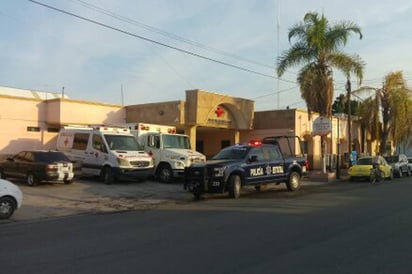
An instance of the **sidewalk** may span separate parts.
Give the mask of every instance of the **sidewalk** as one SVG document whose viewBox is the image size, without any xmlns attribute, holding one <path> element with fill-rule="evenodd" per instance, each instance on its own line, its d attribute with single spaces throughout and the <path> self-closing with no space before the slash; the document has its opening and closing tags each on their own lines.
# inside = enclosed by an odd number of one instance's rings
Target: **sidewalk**
<svg viewBox="0 0 412 274">
<path fill-rule="evenodd" d="M 320 182 L 340 182 L 347 181 L 349 180 L 348 173 L 348 169 L 344 168 L 345 169 L 340 169 L 340 178 L 336 178 L 336 169 L 332 172 L 323 173 L 321 170 L 310 170 L 309 173 L 307 180 L 311 181 Z"/>
</svg>

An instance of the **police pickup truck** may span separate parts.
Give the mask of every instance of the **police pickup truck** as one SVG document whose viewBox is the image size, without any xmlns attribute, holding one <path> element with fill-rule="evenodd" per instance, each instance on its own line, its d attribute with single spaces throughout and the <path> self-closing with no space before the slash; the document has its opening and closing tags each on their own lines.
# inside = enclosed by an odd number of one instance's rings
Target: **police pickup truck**
<svg viewBox="0 0 412 274">
<path fill-rule="evenodd" d="M 300 188 L 301 182 L 301 178 L 307 175 L 308 169 L 307 162 L 301 152 L 301 145 L 299 137 L 295 136 L 273 136 L 258 140 L 251 141 L 246 144 L 239 144 L 224 148 L 210 160 L 202 163 L 196 163 L 185 169 L 185 179 L 184 188 L 193 193 L 195 199 L 199 199 L 205 193 L 221 193 L 228 192 L 230 197 L 235 198 L 239 198 L 242 186 L 249 185 L 255 186 L 256 190 L 269 183 L 285 183 L 289 191 L 294 191 Z M 299 149 L 299 154 L 293 153 Z"/>
</svg>

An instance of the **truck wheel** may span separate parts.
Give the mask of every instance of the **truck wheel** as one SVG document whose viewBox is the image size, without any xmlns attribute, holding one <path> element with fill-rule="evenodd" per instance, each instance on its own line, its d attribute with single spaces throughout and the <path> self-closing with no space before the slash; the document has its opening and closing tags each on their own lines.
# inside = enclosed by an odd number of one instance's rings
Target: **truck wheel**
<svg viewBox="0 0 412 274">
<path fill-rule="evenodd" d="M 164 183 L 168 183 L 172 182 L 173 178 L 173 173 L 169 165 L 165 164 L 161 164 L 158 168 L 157 173 L 158 177 L 160 181 L 160 182 Z"/>
<path fill-rule="evenodd" d="M 202 197 L 202 191 L 200 187 L 195 187 L 193 190 L 194 199 L 196 200 L 200 200 Z"/>
<path fill-rule="evenodd" d="M 36 186 L 38 183 L 38 181 L 33 174 L 34 173 L 29 172 L 26 177 L 26 181 L 29 186 Z"/>
<path fill-rule="evenodd" d="M 109 185 L 113 183 L 114 181 L 114 176 L 111 167 L 107 166 L 103 168 L 101 176 L 104 183 Z"/>
<path fill-rule="evenodd" d="M 299 189 L 301 184 L 301 177 L 298 172 L 294 171 L 293 170 L 289 176 L 289 179 L 286 184 L 289 191 L 294 191 Z"/>
<path fill-rule="evenodd" d="M 239 175 L 231 175 L 229 179 L 229 196 L 236 199 L 240 197 L 241 183 L 241 179 Z"/>
<path fill-rule="evenodd" d="M 7 219 L 12 216 L 17 207 L 16 202 L 10 197 L 4 197 L 0 198 L 0 219 Z"/>
<path fill-rule="evenodd" d="M 73 182 L 73 180 L 64 180 L 64 182 L 63 180 L 64 184 L 72 184 Z"/>
</svg>

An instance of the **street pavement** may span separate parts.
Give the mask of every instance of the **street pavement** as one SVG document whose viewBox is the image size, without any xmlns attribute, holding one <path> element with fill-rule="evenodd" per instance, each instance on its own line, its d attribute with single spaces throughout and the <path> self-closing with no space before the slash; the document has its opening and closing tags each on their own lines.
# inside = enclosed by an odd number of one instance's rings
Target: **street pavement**
<svg viewBox="0 0 412 274">
<path fill-rule="evenodd" d="M 166 184 L 151 180 L 140 182 L 127 181 L 117 182 L 111 185 L 107 185 L 97 180 L 89 178 L 83 178 L 70 185 L 66 185 L 61 183 L 43 183 L 34 187 L 27 186 L 24 181 L 13 180 L 21 189 L 24 195 L 23 206 L 8 220 L 1 220 L 0 223 L 5 222 L 28 221 L 56 217 L 92 213 L 102 213 L 122 211 L 139 210 L 149 209 L 161 205 L 185 203 L 189 203 L 193 201 L 193 195 L 183 189 L 183 182 L 177 182 L 170 184 Z M 326 184 L 331 183 L 342 182 L 346 179 L 337 180 L 319 172 L 313 172 L 311 177 L 302 180 L 302 185 Z M 271 184 L 266 188 L 286 188 L 285 184 Z M 255 192 L 254 188 L 250 187 L 242 188 L 242 193 Z"/>
</svg>

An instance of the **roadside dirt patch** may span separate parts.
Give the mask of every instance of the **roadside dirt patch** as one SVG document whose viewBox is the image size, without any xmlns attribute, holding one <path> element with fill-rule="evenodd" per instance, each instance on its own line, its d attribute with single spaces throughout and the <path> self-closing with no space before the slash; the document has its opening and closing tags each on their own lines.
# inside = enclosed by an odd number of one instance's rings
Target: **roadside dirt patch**
<svg viewBox="0 0 412 274">
<path fill-rule="evenodd" d="M 181 183 L 168 184 L 164 184 L 153 181 L 137 182 L 121 182 L 111 185 L 107 185 L 95 180 L 81 179 L 70 185 L 66 185 L 58 183 L 46 183 L 33 187 L 29 187 L 22 181 L 14 181 L 21 189 L 24 195 L 23 206 L 12 217 L 9 221 L 15 221 L 54 217 L 88 213 L 99 213 L 152 208 L 164 203 L 188 202 L 192 200 L 192 195 L 184 190 Z"/>
</svg>

